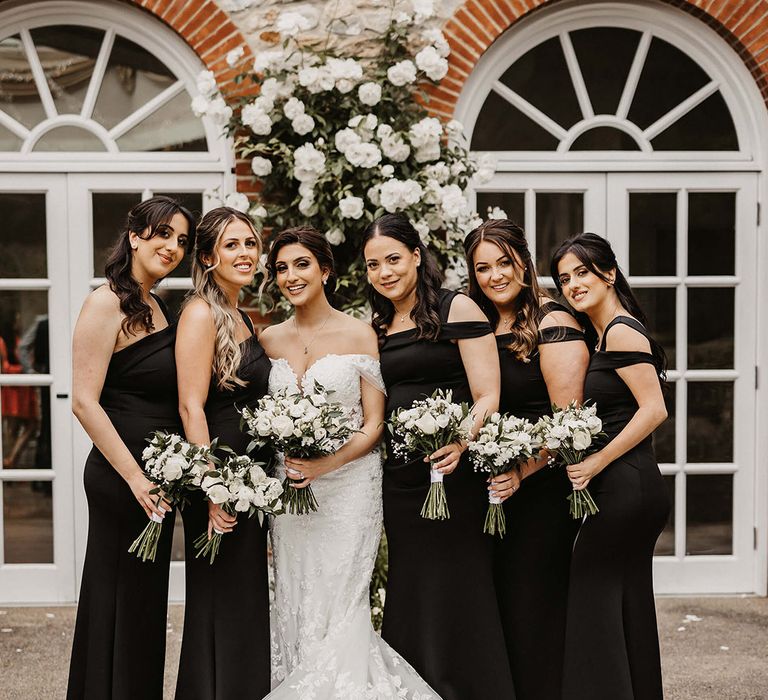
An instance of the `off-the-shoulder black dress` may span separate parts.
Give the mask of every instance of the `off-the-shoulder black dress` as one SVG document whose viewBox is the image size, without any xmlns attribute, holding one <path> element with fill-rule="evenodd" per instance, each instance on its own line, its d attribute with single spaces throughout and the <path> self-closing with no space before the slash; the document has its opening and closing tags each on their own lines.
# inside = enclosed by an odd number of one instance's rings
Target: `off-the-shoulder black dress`
<svg viewBox="0 0 768 700">
<path fill-rule="evenodd" d="M 593 700 L 598 697 L 616 700 L 661 700 L 663 696 L 652 574 L 653 549 L 666 521 L 670 507 L 669 497 L 653 451 L 651 435 L 609 465 L 589 483 L 589 489 L 601 512 L 587 518 L 579 530 L 572 557 L 567 620 L 563 690 L 563 700 Z M 615 370 L 646 362 L 659 369 L 650 353 L 606 351 L 606 337 L 614 324 L 625 324 L 647 337 L 647 330 L 634 318 L 619 315 L 606 326 L 599 350 L 592 356 L 585 384 L 585 400 L 595 401 L 608 441 L 614 439 L 634 416 L 638 406 L 629 388 Z"/>
<path fill-rule="evenodd" d="M 179 700 L 240 700 L 245 697 L 262 698 L 270 692 L 270 640 L 266 541 L 267 525 L 261 526 L 256 516 L 249 519 L 241 515 L 233 532 L 225 535 L 213 566 L 205 557 L 196 558 L 193 542 L 208 527 L 208 505 L 202 498 L 198 498 L 183 509 L 186 567 L 186 601 L 182 648 L 175 697 Z M 223 392 L 212 381 L 205 409 L 210 437 L 230 447 L 239 454 L 244 454 L 250 438 L 239 429 L 240 417 L 236 408 L 254 404 L 268 392 L 268 380 L 271 363 L 253 334 L 241 344 L 243 356 L 237 376 L 248 383 Z M 268 454 L 253 455 L 255 459 L 266 461 Z M 253 328 L 247 316 L 242 314 L 252 333 Z"/>
<path fill-rule="evenodd" d="M 487 487 L 484 476 L 474 472 L 465 454 L 456 470 L 444 480 L 451 519 L 433 522 L 419 516 L 430 484 L 429 465 L 420 458 L 404 463 L 396 459 L 389 448 L 383 476 L 384 519 L 389 549 L 389 569 L 382 637 L 402 655 L 445 700 L 481 700 L 514 698 L 493 578 L 493 540 L 482 532 L 487 502 Z M 387 391 L 387 417 L 398 407 L 405 407 L 439 389 L 452 389 L 455 402 L 472 402 L 469 384 L 456 340 L 480 337 L 493 333 L 486 322 L 448 323 L 448 313 L 456 293 L 441 289 L 439 307 L 442 329 L 438 342 L 416 339 L 416 328 L 387 336 L 381 348 L 381 368 Z"/>
<path fill-rule="evenodd" d="M 147 524 L 147 516 L 124 480 L 94 445 L 87 459 L 84 471 L 84 484 L 88 502 L 89 530 L 73 644 L 67 694 L 68 700 L 107 700 L 162 699 L 165 650 L 169 566 L 175 510 L 165 515 L 155 562 L 143 562 L 127 550 Z M 158 430 L 181 433 L 182 428 L 179 416 L 174 349 L 176 326 L 170 325 L 164 329 L 150 334 L 112 355 L 99 401 L 122 440 L 138 463 L 143 466 L 141 455 L 152 432 Z M 155 297 L 164 315 L 168 315 L 162 300 Z"/>
<path fill-rule="evenodd" d="M 503 539 L 496 538 L 496 585 L 510 665 L 518 700 L 560 700 L 569 572 L 572 547 L 579 523 L 570 518 L 567 499 L 572 489 L 564 469 L 544 467 L 523 480 L 518 491 L 503 504 L 507 522 L 507 533 Z M 507 348 L 512 339 L 511 333 L 496 336 L 500 359 L 501 377 L 500 412 L 527 419 L 534 423 L 542 416 L 551 414 L 551 402 L 541 369 L 539 352 L 535 348 L 526 362 L 520 360 Z M 539 330 L 538 345 L 567 342 L 584 343 L 584 334 L 576 329 L 564 326 L 552 326 Z M 541 306 L 539 324 L 549 312 L 568 310 L 554 301 Z"/>
</svg>

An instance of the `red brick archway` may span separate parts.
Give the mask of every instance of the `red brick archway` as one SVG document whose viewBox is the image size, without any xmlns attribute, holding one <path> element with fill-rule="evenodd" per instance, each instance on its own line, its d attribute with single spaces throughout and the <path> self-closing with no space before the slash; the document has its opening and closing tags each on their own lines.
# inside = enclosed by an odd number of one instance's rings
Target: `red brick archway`
<svg viewBox="0 0 768 700">
<path fill-rule="evenodd" d="M 557 0 L 466 0 L 446 23 L 443 30 L 451 47 L 449 72 L 438 87 L 429 90 L 431 111 L 446 118 L 452 115 L 464 84 L 479 59 L 496 39 L 521 18 L 542 7 L 554 4 Z M 734 48 L 750 71 L 767 105 L 768 96 L 768 0 L 660 0 L 667 4 L 677 7 L 693 15 L 714 29 Z"/>
</svg>

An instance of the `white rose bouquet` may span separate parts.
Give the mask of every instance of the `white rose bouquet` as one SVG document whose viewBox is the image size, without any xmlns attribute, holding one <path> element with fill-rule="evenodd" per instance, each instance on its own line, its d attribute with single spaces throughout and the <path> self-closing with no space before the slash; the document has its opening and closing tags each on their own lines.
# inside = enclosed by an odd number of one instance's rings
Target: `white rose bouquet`
<svg viewBox="0 0 768 700">
<path fill-rule="evenodd" d="M 353 433 L 347 410 L 340 404 L 328 401 L 330 393 L 315 381 L 312 393 L 291 393 L 283 391 L 263 397 L 254 408 L 246 407 L 240 411 L 242 417 L 241 426 L 253 439 L 247 450 L 266 445 L 288 457 L 307 458 L 321 457 L 336 452 Z M 293 488 L 291 480 L 287 475 L 283 482 L 283 503 L 287 512 L 299 515 L 318 510 L 318 504 L 310 485 L 303 488 Z"/>
<path fill-rule="evenodd" d="M 276 515 L 282 512 L 281 496 L 283 489 L 278 479 L 267 476 L 261 463 L 253 461 L 250 457 L 238 455 L 227 448 L 222 448 L 229 454 L 218 464 L 216 469 L 207 472 L 202 480 L 201 487 L 207 499 L 213 503 L 221 506 L 224 511 L 235 517 L 238 513 L 247 513 L 249 518 L 256 514 L 262 524 L 264 513 Z M 223 533 L 215 529 L 209 539 L 207 532 L 203 532 L 194 542 L 194 546 L 197 551 L 196 557 L 207 556 L 212 565 L 218 553 Z"/>
<path fill-rule="evenodd" d="M 602 435 L 602 421 L 597 415 L 597 408 L 594 404 L 580 406 L 574 400 L 563 409 L 553 405 L 553 416 L 542 416 L 535 428 L 545 448 L 560 459 L 566 465 L 578 464 L 589 454 L 595 451 L 593 444 L 596 437 Z M 580 519 L 587 515 L 595 515 L 599 510 L 588 489 L 575 490 L 568 496 L 571 516 L 575 519 Z"/>
<path fill-rule="evenodd" d="M 188 500 L 188 492 L 199 486 L 211 460 L 211 448 L 192 444 L 184 440 L 177 434 L 171 434 L 161 431 L 155 431 L 149 439 L 149 446 L 143 450 L 142 457 L 147 478 L 157 486 L 149 492 L 158 497 L 157 504 L 162 499 L 172 507 L 177 506 L 182 508 Z M 144 561 L 154 561 L 162 527 L 162 519 L 153 513 L 148 524 L 128 549 L 130 553 L 135 553 Z"/>
<path fill-rule="evenodd" d="M 387 425 L 393 436 L 393 451 L 396 456 L 405 459 L 410 455 L 430 455 L 439 449 L 451 443 L 469 439 L 474 418 L 467 403 L 456 404 L 452 400 L 452 391 L 436 390 L 431 397 L 415 401 L 410 408 L 402 407 L 393 412 Z M 430 487 L 420 515 L 426 519 L 437 520 L 448 519 L 450 515 L 443 483 L 443 474 L 431 467 L 430 472 Z"/>
<path fill-rule="evenodd" d="M 517 463 L 537 455 L 542 444 L 533 424 L 525 419 L 506 414 L 494 413 L 486 419 L 472 442 L 468 446 L 471 461 L 476 471 L 482 471 L 494 476 L 507 472 Z M 493 535 L 498 533 L 502 539 L 506 531 L 506 522 L 501 500 L 491 491 L 489 495 L 489 505 L 484 526 L 484 532 Z"/>
</svg>

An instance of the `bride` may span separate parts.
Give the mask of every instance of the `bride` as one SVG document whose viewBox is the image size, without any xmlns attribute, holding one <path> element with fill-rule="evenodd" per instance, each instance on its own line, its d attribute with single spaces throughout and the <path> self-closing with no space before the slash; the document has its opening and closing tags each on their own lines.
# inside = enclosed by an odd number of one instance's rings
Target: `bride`
<svg viewBox="0 0 768 700">
<path fill-rule="evenodd" d="M 384 388 L 379 367 L 377 338 L 370 326 L 333 308 L 328 299 L 336 288 L 332 252 L 324 236 L 312 228 L 296 228 L 283 231 L 273 239 L 267 261 L 270 277 L 296 311 L 293 318 L 264 330 L 259 340 L 272 361 L 269 391 L 310 389 L 316 381 L 331 393 L 331 399 L 349 408 L 357 433 L 334 454 L 318 459 L 278 459 L 278 477 L 290 476 L 296 489 L 311 485 L 319 505 L 317 512 L 301 515 L 284 514 L 272 520 L 271 530 L 275 576 L 275 597 L 272 612 L 272 691 L 265 700 L 355 700 L 393 698 L 412 700 L 440 700 L 438 696 L 412 668 L 375 633 L 371 624 L 368 591 L 382 526 L 381 459 L 378 449 L 384 417 Z"/>
</svg>

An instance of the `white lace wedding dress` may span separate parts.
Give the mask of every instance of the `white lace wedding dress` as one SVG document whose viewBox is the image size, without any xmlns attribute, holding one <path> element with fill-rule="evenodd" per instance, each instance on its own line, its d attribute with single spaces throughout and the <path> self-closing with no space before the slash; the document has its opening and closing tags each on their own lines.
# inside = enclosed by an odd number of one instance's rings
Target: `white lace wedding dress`
<svg viewBox="0 0 768 700">
<path fill-rule="evenodd" d="M 369 699 L 440 700 L 438 696 L 404 659 L 388 646 L 374 630 L 370 621 L 369 586 L 382 526 L 381 457 L 377 450 L 313 481 L 312 487 L 320 508 L 314 513 L 297 516 L 284 514 L 270 520 L 275 578 L 275 596 L 271 614 L 272 636 L 272 690 L 266 700 L 365 700 Z M 301 381 L 303 388 L 310 390 L 315 380 L 332 392 L 331 399 L 350 409 L 355 428 L 362 424 L 361 379 L 383 392 L 384 388 L 378 361 L 365 354 L 329 354 L 310 365 Z M 287 360 L 273 360 L 269 383 L 270 391 L 298 389 L 298 379 Z M 278 477 L 284 478 L 284 464 L 278 459 Z"/>
</svg>

